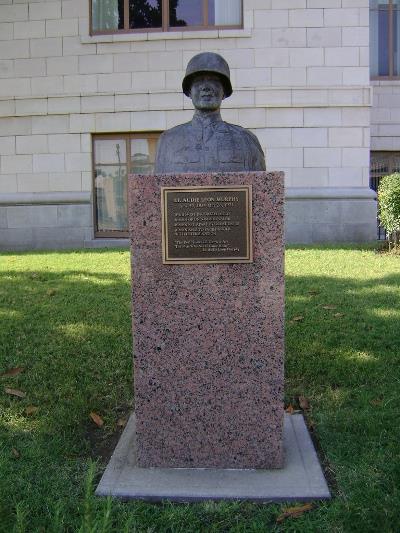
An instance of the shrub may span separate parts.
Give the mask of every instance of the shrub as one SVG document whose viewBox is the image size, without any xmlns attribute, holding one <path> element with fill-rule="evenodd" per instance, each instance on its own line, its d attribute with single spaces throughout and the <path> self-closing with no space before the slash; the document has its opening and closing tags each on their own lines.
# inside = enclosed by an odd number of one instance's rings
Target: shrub
<svg viewBox="0 0 400 533">
<path fill-rule="evenodd" d="M 381 224 L 387 230 L 389 245 L 389 250 L 393 244 L 396 249 L 400 243 L 400 173 L 395 173 L 390 175 L 383 177 L 380 182 L 378 190 L 379 216 Z"/>
</svg>

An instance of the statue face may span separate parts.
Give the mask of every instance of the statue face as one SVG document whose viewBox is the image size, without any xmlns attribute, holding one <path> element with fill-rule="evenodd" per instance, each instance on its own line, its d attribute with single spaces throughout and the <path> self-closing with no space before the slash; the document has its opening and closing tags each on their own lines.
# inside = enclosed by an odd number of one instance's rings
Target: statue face
<svg viewBox="0 0 400 533">
<path fill-rule="evenodd" d="M 194 79 L 191 86 L 190 94 L 194 107 L 199 110 L 206 111 L 213 111 L 219 109 L 222 101 L 224 98 L 224 90 L 223 85 L 219 77 L 213 74 L 199 74 Z"/>
</svg>

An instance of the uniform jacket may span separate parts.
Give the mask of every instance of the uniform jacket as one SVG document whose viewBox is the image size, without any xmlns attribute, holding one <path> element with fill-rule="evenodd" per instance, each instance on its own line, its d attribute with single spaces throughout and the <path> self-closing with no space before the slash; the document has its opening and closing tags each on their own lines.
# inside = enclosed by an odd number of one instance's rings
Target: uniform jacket
<svg viewBox="0 0 400 533">
<path fill-rule="evenodd" d="M 253 133 L 239 126 L 224 122 L 219 113 L 205 114 L 197 111 L 190 122 L 177 126 L 164 132 L 160 137 L 157 148 L 155 167 L 155 174 L 219 171 L 225 172 L 256 171 L 265 170 L 265 160 L 263 151 L 257 138 Z"/>
</svg>

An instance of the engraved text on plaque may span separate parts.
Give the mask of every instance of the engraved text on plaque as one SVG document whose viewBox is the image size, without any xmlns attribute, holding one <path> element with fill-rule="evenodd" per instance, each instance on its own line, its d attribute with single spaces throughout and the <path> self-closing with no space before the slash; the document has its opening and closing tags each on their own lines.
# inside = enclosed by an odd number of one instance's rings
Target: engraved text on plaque
<svg viewBox="0 0 400 533">
<path fill-rule="evenodd" d="M 163 187 L 161 191 L 162 205 L 162 236 L 163 264 L 208 263 L 252 263 L 252 202 L 250 185 L 243 186 Z"/>
</svg>

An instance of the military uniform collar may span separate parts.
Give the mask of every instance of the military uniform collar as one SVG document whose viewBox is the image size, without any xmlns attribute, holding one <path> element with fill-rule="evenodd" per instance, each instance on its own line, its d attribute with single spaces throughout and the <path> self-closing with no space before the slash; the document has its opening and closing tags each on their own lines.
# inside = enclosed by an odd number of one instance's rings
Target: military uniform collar
<svg viewBox="0 0 400 533">
<path fill-rule="evenodd" d="M 205 128 L 209 126 L 216 126 L 223 122 L 219 110 L 218 111 L 207 113 L 196 111 L 193 117 L 192 122 L 195 127 L 200 127 Z"/>
</svg>

